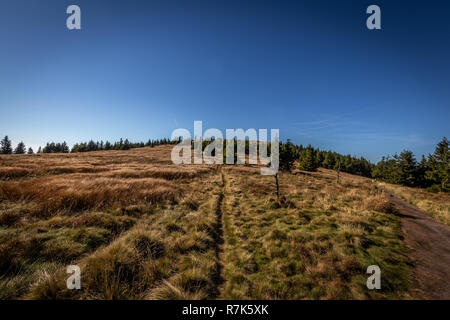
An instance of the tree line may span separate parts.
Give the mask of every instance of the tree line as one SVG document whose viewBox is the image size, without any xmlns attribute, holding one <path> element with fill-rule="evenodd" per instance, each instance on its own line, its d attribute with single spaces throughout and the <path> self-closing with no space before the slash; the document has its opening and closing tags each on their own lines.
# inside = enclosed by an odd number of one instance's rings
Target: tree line
<svg viewBox="0 0 450 320">
<path fill-rule="evenodd" d="M 310 144 L 306 147 L 294 145 L 290 141 L 280 144 L 280 168 L 289 171 L 297 159 L 300 169 L 307 171 L 316 171 L 318 167 L 322 167 L 376 179 L 390 183 L 404 185 L 410 187 L 416 187 L 425 188 L 429 191 L 434 192 L 450 192 L 450 168 L 449 145 L 448 139 L 445 136 L 437 145 L 433 154 L 429 154 L 428 157 L 423 156 L 420 162 L 417 161 L 413 153 L 408 150 L 404 150 L 398 155 L 383 157 L 376 165 L 362 157 L 358 158 L 347 155 L 343 155 L 330 151 L 324 151 L 313 148 Z"/>
<path fill-rule="evenodd" d="M 437 145 L 433 154 L 429 154 L 428 157 L 422 156 L 421 161 L 417 161 L 414 155 L 411 151 L 405 150 L 398 155 L 396 154 L 392 157 L 383 157 L 374 168 L 372 172 L 373 178 L 396 184 L 400 184 L 411 187 L 418 187 L 425 188 L 429 191 L 433 192 L 437 192 L 441 191 L 446 192 L 450 192 L 450 175 L 449 142 L 445 136 Z"/>
<path fill-rule="evenodd" d="M 150 139 L 146 142 L 131 142 L 127 139 L 123 140 L 122 137 L 119 141 L 112 143 L 108 141 L 105 142 L 101 141 L 100 142 L 91 140 L 89 142 L 77 143 L 72 147 L 71 151 L 72 153 L 77 152 L 103 151 L 112 150 L 127 150 L 135 148 L 148 147 L 152 147 L 160 145 L 175 144 L 179 143 L 179 139 L 174 140 L 170 140 L 166 138 L 160 139 Z"/>
<path fill-rule="evenodd" d="M 363 157 L 358 158 L 350 155 L 343 155 L 336 152 L 317 149 L 309 145 L 305 146 L 301 145 L 295 145 L 287 139 L 287 143 L 280 143 L 280 163 L 284 163 L 283 167 L 289 167 L 292 165 L 286 165 L 286 162 L 293 164 L 297 159 L 300 170 L 309 171 L 315 171 L 320 167 L 334 170 L 338 170 L 353 174 L 367 177 L 371 177 L 371 173 L 374 166 L 371 162 Z"/>
<path fill-rule="evenodd" d="M 175 144 L 180 143 L 179 138 L 172 141 L 166 138 L 160 139 L 150 139 L 146 142 L 131 142 L 127 139 L 123 140 L 121 137 L 120 141 L 112 143 L 108 141 L 105 142 L 101 141 L 95 141 L 91 140 L 87 142 L 75 143 L 71 149 L 65 141 L 61 143 L 49 142 L 43 147 L 38 147 L 37 153 L 67 153 L 99 151 L 112 150 L 128 150 L 133 148 L 148 147 L 148 146 L 153 147 L 158 145 Z M 0 142 L 0 154 L 34 154 L 33 148 L 29 147 L 27 151 L 25 145 L 22 140 L 14 150 L 12 147 L 12 143 L 8 136 L 5 136 Z"/>
<path fill-rule="evenodd" d="M 8 136 L 5 136 L 0 142 L 0 154 L 13 154 L 11 153 L 19 154 L 23 154 L 27 153 L 32 154 L 34 153 L 33 149 L 30 147 L 27 152 L 25 145 L 23 141 L 19 142 L 15 149 L 13 151 L 12 143 Z"/>
<path fill-rule="evenodd" d="M 371 177 L 371 172 L 374 167 L 372 163 L 363 157 L 357 158 L 350 155 L 342 155 L 332 151 L 326 151 L 317 149 L 309 145 L 306 146 L 293 144 L 289 138 L 286 143 L 279 141 L 279 162 L 280 170 L 285 171 L 290 171 L 294 166 L 297 161 L 299 169 L 307 171 L 315 171 L 320 167 L 336 170 L 340 169 L 341 171 L 367 177 Z M 202 149 L 204 150 L 208 144 L 212 143 L 216 139 L 202 140 Z M 245 139 L 245 154 L 249 155 L 250 142 Z M 235 164 L 237 159 L 237 141 L 234 137 L 234 150 Z M 225 160 L 227 151 L 226 144 L 226 139 L 223 142 L 223 155 Z M 267 155 L 270 156 L 271 150 L 271 143 L 267 141 Z M 191 146 L 194 150 L 194 141 L 192 141 Z M 214 152 L 211 154 L 214 156 Z"/>
<path fill-rule="evenodd" d="M 433 154 L 429 154 L 427 158 L 424 155 L 419 163 L 411 151 L 405 150 L 398 155 L 383 157 L 377 164 L 373 164 L 363 157 L 354 157 L 350 155 L 344 155 L 331 151 L 317 149 L 311 146 L 295 145 L 288 139 L 286 143 L 280 142 L 279 148 L 280 170 L 290 171 L 297 161 L 299 169 L 307 171 L 315 171 L 320 167 L 376 179 L 395 184 L 399 184 L 411 187 L 421 187 L 433 192 L 450 192 L 450 184 L 449 143 L 445 136 L 437 145 Z M 110 150 L 126 150 L 143 147 L 153 147 L 158 145 L 177 144 L 181 141 L 181 138 L 170 140 L 166 138 L 154 140 L 150 139 L 146 142 L 131 142 L 127 139 L 112 143 L 108 141 L 92 141 L 77 143 L 70 149 L 66 142 L 58 143 L 50 142 L 43 148 L 39 147 L 37 153 L 68 153 Z M 0 142 L 0 154 L 34 154 L 32 147 L 27 150 L 23 140 L 13 149 L 11 140 L 6 135 Z M 244 151 L 248 154 L 250 142 L 246 141 Z M 203 141 L 203 149 L 210 141 Z M 268 145 L 268 155 L 271 149 Z M 235 154 L 237 146 L 235 142 Z M 224 157 L 226 151 L 224 147 Z"/>
</svg>

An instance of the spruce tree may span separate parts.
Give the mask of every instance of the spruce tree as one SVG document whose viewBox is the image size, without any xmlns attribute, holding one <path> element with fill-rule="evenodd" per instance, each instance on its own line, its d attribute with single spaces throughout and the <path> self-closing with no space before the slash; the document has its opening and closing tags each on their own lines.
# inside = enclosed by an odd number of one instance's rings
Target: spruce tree
<svg viewBox="0 0 450 320">
<path fill-rule="evenodd" d="M 130 149 L 130 143 L 128 139 L 125 139 L 123 147 L 123 150 L 127 150 Z"/>
<path fill-rule="evenodd" d="M 97 147 L 97 144 L 92 140 L 91 139 L 88 143 L 87 147 L 87 151 L 96 151 Z"/>
<path fill-rule="evenodd" d="M 429 156 L 428 165 L 428 169 L 425 174 L 425 178 L 429 181 L 431 185 L 434 185 L 442 191 L 446 192 L 450 192 L 450 169 L 449 144 L 448 139 L 445 137 L 437 144 L 434 154 Z"/>
<path fill-rule="evenodd" d="M 301 170 L 310 171 L 316 171 L 318 167 L 317 163 L 313 148 L 309 146 L 307 148 L 303 150 L 300 156 L 299 163 L 299 167 Z"/>
<path fill-rule="evenodd" d="M 399 179 L 398 183 L 411 187 L 416 186 L 417 182 L 417 163 L 415 158 L 412 152 L 408 150 L 404 150 L 400 155 L 398 159 L 398 169 Z"/>
<path fill-rule="evenodd" d="M 69 153 L 69 148 L 66 142 L 64 141 L 61 145 L 61 151 L 59 152 L 65 153 Z"/>
<path fill-rule="evenodd" d="M 17 146 L 14 151 L 15 154 L 24 154 L 26 153 L 26 149 L 25 145 L 22 140 Z"/>
<path fill-rule="evenodd" d="M 279 148 L 279 166 L 280 170 L 289 172 L 292 168 L 297 157 L 296 150 L 295 146 L 292 144 L 290 140 L 289 140 L 284 144 L 280 143 Z"/>
<path fill-rule="evenodd" d="M 28 154 L 34 154 L 34 152 L 32 148 L 30 147 L 29 146 L 27 153 Z"/>
<path fill-rule="evenodd" d="M 3 154 L 11 154 L 12 152 L 12 145 L 11 140 L 9 140 L 8 136 L 5 136 L 0 142 L 0 153 Z"/>
<path fill-rule="evenodd" d="M 327 152 L 324 158 L 323 164 L 325 168 L 329 169 L 333 169 L 335 164 L 335 158 L 333 153 L 331 152 Z"/>
<path fill-rule="evenodd" d="M 426 173 L 428 170 L 428 162 L 423 154 L 420 162 L 417 167 L 417 178 L 416 176 L 417 181 L 416 182 L 417 186 L 424 188 L 429 187 L 429 184 L 425 177 Z"/>
</svg>

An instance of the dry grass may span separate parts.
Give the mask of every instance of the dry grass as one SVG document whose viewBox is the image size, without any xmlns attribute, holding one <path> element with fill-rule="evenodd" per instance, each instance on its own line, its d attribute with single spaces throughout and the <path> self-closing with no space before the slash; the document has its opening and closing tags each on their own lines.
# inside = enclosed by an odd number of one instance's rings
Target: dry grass
<svg viewBox="0 0 450 320">
<path fill-rule="evenodd" d="M 450 194 L 441 192 L 436 194 L 417 188 L 413 188 L 385 183 L 378 183 L 379 186 L 386 189 L 399 197 L 416 206 L 431 215 L 438 221 L 449 226 L 450 226 Z"/>
<path fill-rule="evenodd" d="M 273 177 L 262 177 L 249 170 L 247 174 L 230 167 L 225 170 L 226 188 L 224 211 L 225 244 L 224 249 L 224 276 L 227 280 L 220 296 L 226 299 L 371 299 L 404 297 L 409 285 L 409 269 L 398 219 L 394 214 L 389 201 L 366 179 L 359 179 L 349 175 L 344 175 L 342 184 L 336 185 L 334 173 L 326 169 L 310 174 L 280 174 L 281 199 L 277 199 L 272 195 L 274 188 Z M 365 286 L 365 269 L 372 264 L 379 265 L 383 271 L 383 285 L 380 291 L 369 291 Z M 272 187 L 264 195 L 262 184 Z M 255 186 L 257 191 L 251 190 L 248 186 Z"/>
<path fill-rule="evenodd" d="M 177 284 L 176 278 L 188 276 L 191 269 L 178 267 L 177 260 L 184 261 L 186 256 L 195 254 L 206 261 L 211 259 L 203 257 L 203 249 L 214 253 L 214 243 L 202 217 L 209 212 L 212 222 L 215 216 L 209 193 L 214 185 L 215 168 L 203 166 L 183 166 L 177 167 L 169 165 L 170 149 L 166 146 L 125 151 L 97 152 L 85 154 L 51 154 L 28 156 L 0 156 L 0 294 L 0 298 L 101 298 L 112 299 L 141 298 L 149 296 L 151 289 L 155 289 L 167 282 Z M 65 289 L 65 267 L 69 264 L 79 264 L 83 269 L 83 289 L 80 293 Z M 191 211 L 196 211 L 200 217 L 186 221 L 183 217 Z M 201 296 L 207 296 L 214 290 L 210 290 Z M 207 183 L 200 183 L 199 178 L 205 179 Z M 213 269 L 214 273 L 216 263 L 213 259 Z"/>
<path fill-rule="evenodd" d="M 0 299 L 217 299 L 356 299 L 403 298 L 408 292 L 409 269 L 398 221 L 389 202 L 369 180 L 342 174 L 342 184 L 336 185 L 334 172 L 327 170 L 311 173 L 280 174 L 280 198 L 275 197 L 273 177 L 261 176 L 256 166 L 173 166 L 170 161 L 170 145 L 121 151 L 95 152 L 83 154 L 53 154 L 0 156 L 0 286 Z M 367 291 L 365 268 L 371 264 L 378 264 L 383 271 L 382 291 Z M 70 264 L 79 264 L 82 274 L 82 290 L 66 289 L 66 267 Z"/>
<path fill-rule="evenodd" d="M 396 213 L 397 211 L 394 205 L 390 202 L 388 197 L 384 194 L 378 194 L 373 196 L 369 196 L 363 200 L 363 208 L 367 210 L 372 210 L 380 212 L 389 213 Z"/>
<path fill-rule="evenodd" d="M 181 191 L 174 183 L 161 179 L 147 178 L 125 179 L 117 179 L 100 176 L 93 177 L 85 174 L 70 174 L 63 177 L 59 176 L 52 176 L 23 181 L 6 182 L 0 183 L 0 199 L 14 201 L 32 201 L 38 204 L 35 214 L 52 214 L 64 211 L 78 211 L 92 209 L 99 209 L 114 205 L 121 205 L 139 202 L 140 201 L 152 203 L 160 202 L 166 200 L 174 200 Z"/>
</svg>

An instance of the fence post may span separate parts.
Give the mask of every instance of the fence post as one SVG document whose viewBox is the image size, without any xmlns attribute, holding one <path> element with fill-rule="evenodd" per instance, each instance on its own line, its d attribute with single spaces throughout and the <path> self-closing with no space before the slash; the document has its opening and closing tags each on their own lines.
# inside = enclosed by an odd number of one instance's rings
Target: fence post
<svg viewBox="0 0 450 320">
<path fill-rule="evenodd" d="M 275 173 L 274 178 L 275 176 L 276 191 L 276 196 L 279 197 L 279 190 L 278 177 L 278 173 Z"/>
<path fill-rule="evenodd" d="M 341 158 L 339 158 L 339 163 L 337 173 L 337 183 L 340 184 L 340 176 L 341 162 Z"/>
</svg>

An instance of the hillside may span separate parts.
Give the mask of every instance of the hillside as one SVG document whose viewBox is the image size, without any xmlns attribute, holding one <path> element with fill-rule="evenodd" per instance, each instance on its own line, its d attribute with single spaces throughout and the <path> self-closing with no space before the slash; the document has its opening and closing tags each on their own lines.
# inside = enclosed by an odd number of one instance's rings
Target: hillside
<svg viewBox="0 0 450 320">
<path fill-rule="evenodd" d="M 274 197 L 274 177 L 261 176 L 256 166 L 174 166 L 170 160 L 170 145 L 119 151 L 105 151 L 69 154 L 0 155 L 0 299 L 45 299 L 49 298 L 70 299 L 358 299 L 414 298 L 415 280 L 411 258 L 403 235 L 400 216 L 385 189 L 395 191 L 396 186 L 381 185 L 369 179 L 342 173 L 341 183 L 337 185 L 334 170 L 321 169 L 314 173 L 299 171 L 279 174 L 281 199 Z M 67 290 L 66 285 L 66 267 L 72 263 L 81 267 L 82 290 Z M 382 290 L 368 290 L 366 268 L 374 264 L 380 266 L 382 273 Z M 441 206 L 437 219 L 445 223 L 450 215 L 448 203 L 431 205 L 437 201 L 423 193 L 427 201 L 410 200 L 424 210 L 430 207 Z"/>
</svg>

